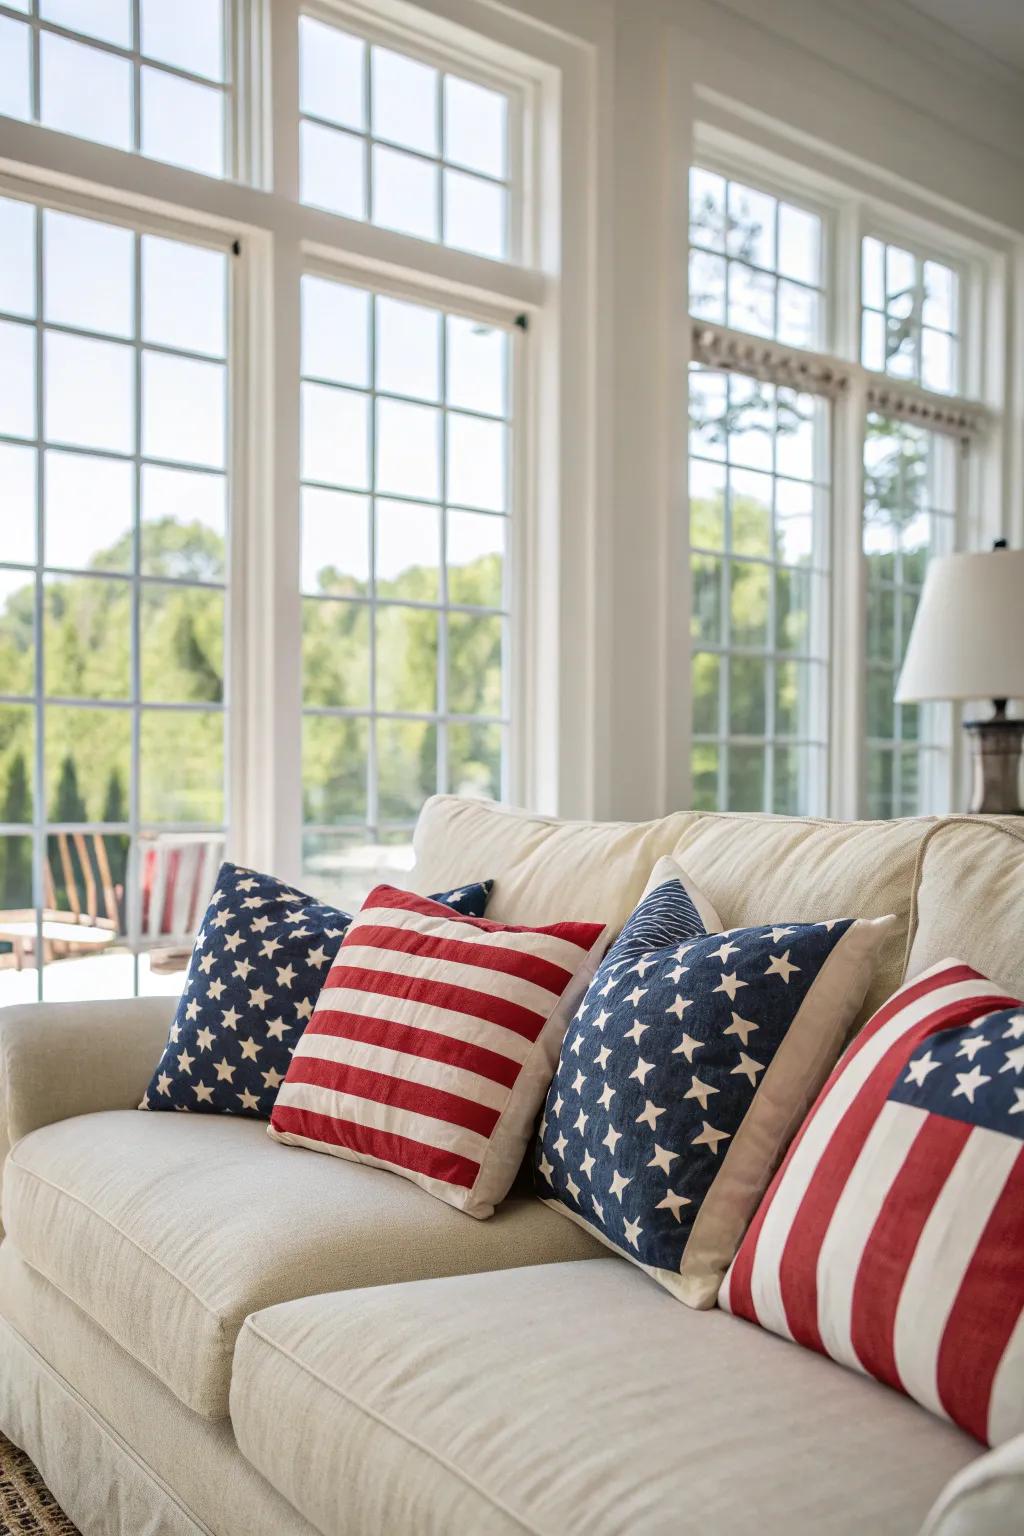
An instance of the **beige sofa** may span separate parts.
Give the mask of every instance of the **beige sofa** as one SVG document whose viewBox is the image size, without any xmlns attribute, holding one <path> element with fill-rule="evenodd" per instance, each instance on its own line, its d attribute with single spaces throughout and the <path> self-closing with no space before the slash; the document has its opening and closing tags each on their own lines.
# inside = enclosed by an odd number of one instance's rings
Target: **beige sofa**
<svg viewBox="0 0 1024 1536">
<path fill-rule="evenodd" d="M 164 1039 L 172 1004 L 154 1000 L 0 1011 L 0 1097 L 11 1147 L 5 1167 L 0 1265 L 0 1429 L 28 1451 L 84 1536 L 464 1536 L 479 1533 L 670 1533 L 674 1536 L 861 1536 L 1010 1536 L 1024 1529 L 1024 1442 L 990 1452 L 894 1392 L 719 1312 L 691 1312 L 524 1190 L 479 1223 L 392 1174 L 273 1143 L 257 1121 L 133 1111 Z M 624 922 L 659 855 L 675 853 L 729 924 L 896 912 L 900 923 L 866 1007 L 939 958 L 953 952 L 1024 996 L 1024 827 L 983 819 L 846 824 L 685 813 L 643 825 L 561 823 L 440 797 L 421 815 L 413 884 L 424 892 L 495 874 L 492 915 L 531 923 L 576 915 Z"/>
</svg>

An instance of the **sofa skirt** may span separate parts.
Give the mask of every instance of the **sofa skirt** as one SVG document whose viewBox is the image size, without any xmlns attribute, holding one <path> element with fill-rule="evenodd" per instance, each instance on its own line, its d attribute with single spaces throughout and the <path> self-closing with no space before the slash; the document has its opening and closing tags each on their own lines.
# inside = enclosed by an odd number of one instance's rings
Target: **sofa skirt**
<svg viewBox="0 0 1024 1536">
<path fill-rule="evenodd" d="M 228 1420 L 213 1424 L 196 1416 L 43 1278 L 26 1266 L 6 1240 L 0 1247 L 0 1430 L 32 1459 L 56 1499 L 85 1536 L 318 1536 L 314 1529 L 241 1457 Z"/>
</svg>

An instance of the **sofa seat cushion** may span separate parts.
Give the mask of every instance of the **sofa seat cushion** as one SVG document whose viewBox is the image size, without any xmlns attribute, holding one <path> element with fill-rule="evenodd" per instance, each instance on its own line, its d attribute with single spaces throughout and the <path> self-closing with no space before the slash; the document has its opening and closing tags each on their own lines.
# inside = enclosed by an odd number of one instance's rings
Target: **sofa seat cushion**
<svg viewBox="0 0 1024 1536">
<path fill-rule="evenodd" d="M 979 1454 L 975 1442 L 892 1391 L 717 1311 L 688 1310 L 617 1258 L 449 1279 L 304 1300 L 250 1316 L 238 1337 L 231 1395 L 232 1424 L 241 1451 L 324 1536 L 379 1536 L 380 1532 L 488 1536 L 607 1536 L 629 1532 L 670 1536 L 793 1536 L 798 1533 L 914 1535 L 948 1479 Z"/>
<path fill-rule="evenodd" d="M 4 1182 L 4 1219 L 9 1239 L 21 1256 L 163 1381 L 186 1405 L 210 1420 L 226 1416 L 232 1350 L 241 1321 L 253 1310 L 311 1294 L 461 1272 L 591 1256 L 601 1251 L 595 1241 L 532 1198 L 508 1200 L 488 1222 L 477 1222 L 390 1173 L 274 1143 L 262 1124 L 237 1117 L 157 1116 L 112 1110 L 43 1127 L 20 1140 L 9 1155 Z"/>
</svg>

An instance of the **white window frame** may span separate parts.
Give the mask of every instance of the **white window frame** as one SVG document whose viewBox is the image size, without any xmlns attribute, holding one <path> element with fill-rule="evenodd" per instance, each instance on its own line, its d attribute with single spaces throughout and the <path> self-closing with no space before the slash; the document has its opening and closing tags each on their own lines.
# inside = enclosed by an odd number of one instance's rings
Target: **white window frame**
<svg viewBox="0 0 1024 1536">
<path fill-rule="evenodd" d="M 417 9 L 389 0 L 371 5 L 276 0 L 230 0 L 238 23 L 231 49 L 237 164 L 247 181 L 221 181 L 20 120 L 0 119 L 0 169 L 46 200 L 68 196 L 99 216 L 141 226 L 149 219 L 198 241 L 239 243 L 232 274 L 230 482 L 232 486 L 231 599 L 227 659 L 231 679 L 229 855 L 298 880 L 301 866 L 299 499 L 299 280 L 310 262 L 345 268 L 382 290 L 511 323 L 524 316 L 530 332 L 517 346 L 513 477 L 519 492 L 510 522 L 513 570 L 513 753 L 510 793 L 541 810 L 592 815 L 600 789 L 601 661 L 593 644 L 599 521 L 608 498 L 598 472 L 604 399 L 595 393 L 593 352 L 561 337 L 599 336 L 604 282 L 592 259 L 591 237 L 599 188 L 592 176 L 564 184 L 560 157 L 587 159 L 597 92 L 590 54 L 611 37 L 611 20 L 582 13 L 578 33 L 559 32 L 526 16 L 496 13 L 482 0 L 427 0 Z M 501 89 L 515 100 L 522 156 L 510 149 L 510 176 L 522 190 L 521 261 L 497 262 L 304 206 L 298 200 L 298 16 L 304 10 Z"/>
<path fill-rule="evenodd" d="M 830 687 L 826 709 L 829 768 L 826 803 L 808 810 L 853 819 L 865 814 L 864 764 L 866 588 L 862 546 L 864 430 L 868 412 L 893 407 L 910 411 L 919 423 L 971 443 L 971 454 L 957 456 L 957 548 L 986 547 L 1001 527 L 1000 496 L 1004 480 L 1003 415 L 1008 379 L 1003 347 L 991 347 L 1005 316 L 1008 259 L 987 233 L 910 195 L 900 208 L 885 195 L 890 189 L 868 174 L 813 162 L 784 134 L 759 123 L 756 146 L 742 112 L 718 98 L 701 101 L 689 162 L 816 212 L 823 219 L 825 311 L 823 329 L 830 347 L 814 353 L 691 318 L 688 353 L 691 358 L 716 352 L 737 372 L 763 365 L 826 371 L 834 387 L 831 516 Z M 936 394 L 908 381 L 868 370 L 860 363 L 862 240 L 870 234 L 953 267 L 960 282 L 958 394 Z M 949 721 L 949 771 L 931 791 L 950 808 L 961 802 L 966 753 L 957 739 L 959 709 L 939 705 Z M 689 657 L 689 572 L 686 602 L 669 622 L 668 644 Z M 686 750 L 684 804 L 690 804 L 690 703 L 687 689 L 676 729 Z"/>
</svg>

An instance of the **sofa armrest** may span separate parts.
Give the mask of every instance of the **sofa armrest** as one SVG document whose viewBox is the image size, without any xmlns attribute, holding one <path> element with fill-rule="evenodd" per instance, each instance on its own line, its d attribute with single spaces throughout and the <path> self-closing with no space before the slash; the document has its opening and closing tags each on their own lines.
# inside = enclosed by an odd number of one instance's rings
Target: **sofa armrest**
<svg viewBox="0 0 1024 1536">
<path fill-rule="evenodd" d="M 8 1146 L 32 1130 L 77 1115 L 109 1109 L 136 1107 L 144 1092 L 163 1047 L 176 1005 L 175 998 L 158 997 L 115 1001 L 21 1005 L 0 1009 L 0 1157 L 5 1156 Z"/>
<path fill-rule="evenodd" d="M 1021 1531 L 1024 1508 L 1024 1435 L 1019 1435 L 972 1462 L 953 1477 L 943 1491 L 922 1527 L 920 1536 L 1012 1536 Z"/>
</svg>

